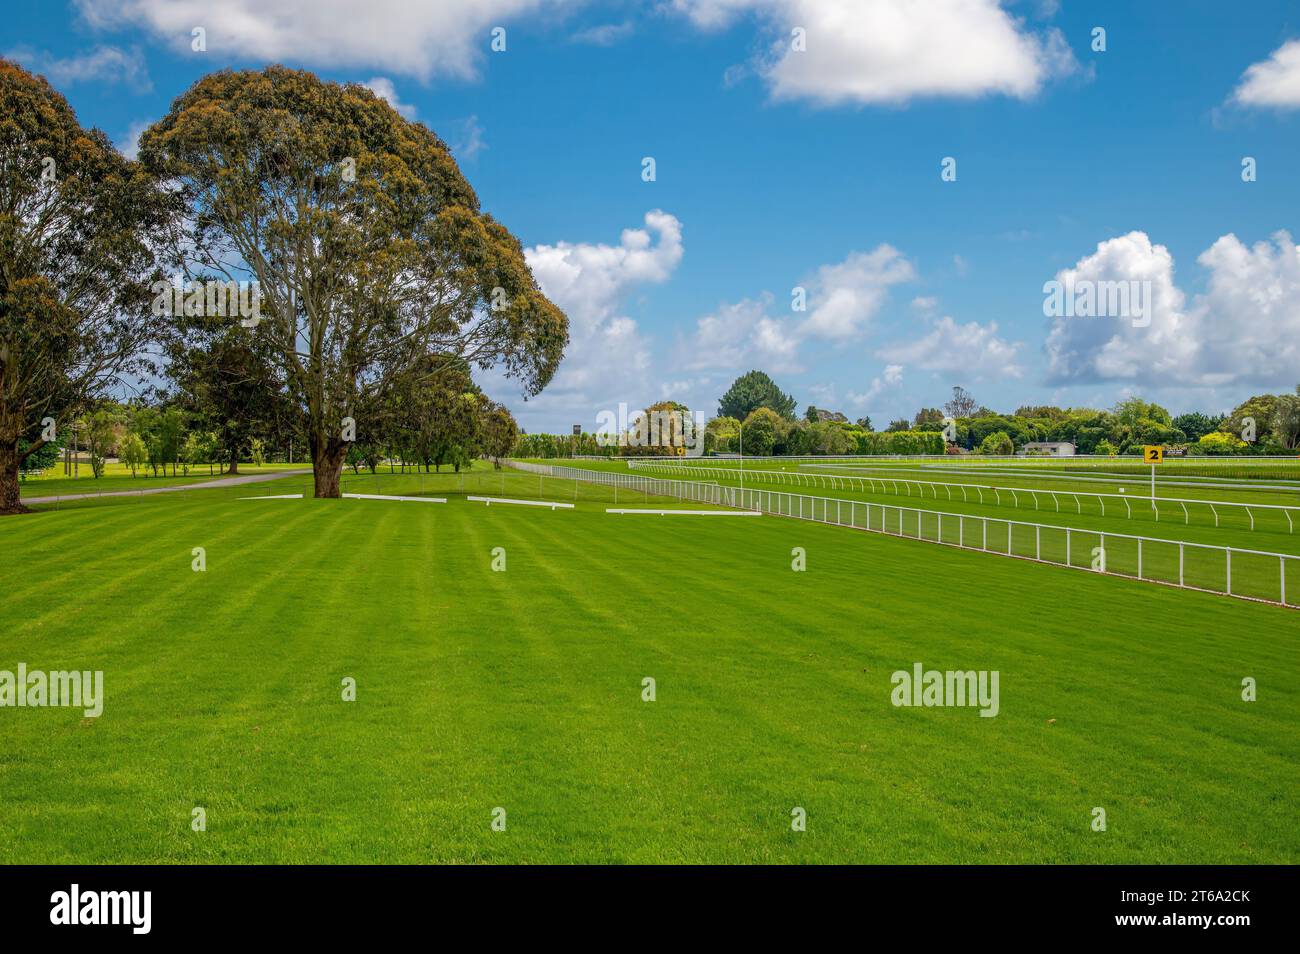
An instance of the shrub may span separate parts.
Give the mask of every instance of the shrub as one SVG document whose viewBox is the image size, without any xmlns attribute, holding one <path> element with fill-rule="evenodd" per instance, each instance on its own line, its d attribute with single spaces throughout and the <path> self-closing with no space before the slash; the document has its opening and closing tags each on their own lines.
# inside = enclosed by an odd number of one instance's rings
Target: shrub
<svg viewBox="0 0 1300 954">
<path fill-rule="evenodd" d="M 1009 455 L 1014 453 L 1014 445 L 1009 435 L 1003 431 L 999 431 L 986 436 L 980 444 L 979 453 L 986 455 Z"/>
</svg>

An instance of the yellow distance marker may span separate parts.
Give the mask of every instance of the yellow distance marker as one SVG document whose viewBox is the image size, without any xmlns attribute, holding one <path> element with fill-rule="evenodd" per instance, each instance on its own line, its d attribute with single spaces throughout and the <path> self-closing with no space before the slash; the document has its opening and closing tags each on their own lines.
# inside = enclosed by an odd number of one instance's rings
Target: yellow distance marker
<svg viewBox="0 0 1300 954">
<path fill-rule="evenodd" d="M 1144 445 L 1143 452 L 1144 462 L 1151 464 L 1151 497 L 1152 507 L 1156 512 L 1157 520 L 1159 515 L 1156 499 L 1156 465 L 1163 463 L 1164 453 L 1164 445 Z"/>
</svg>

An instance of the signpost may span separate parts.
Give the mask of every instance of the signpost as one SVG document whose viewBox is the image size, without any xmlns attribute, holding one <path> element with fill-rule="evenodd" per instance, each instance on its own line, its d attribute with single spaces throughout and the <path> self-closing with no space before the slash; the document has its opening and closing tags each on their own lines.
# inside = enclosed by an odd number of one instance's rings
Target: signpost
<svg viewBox="0 0 1300 954">
<path fill-rule="evenodd" d="M 1153 509 L 1156 509 L 1156 465 L 1162 463 L 1164 458 L 1164 445 L 1143 445 L 1143 455 L 1144 461 L 1151 464 L 1151 497 Z"/>
</svg>

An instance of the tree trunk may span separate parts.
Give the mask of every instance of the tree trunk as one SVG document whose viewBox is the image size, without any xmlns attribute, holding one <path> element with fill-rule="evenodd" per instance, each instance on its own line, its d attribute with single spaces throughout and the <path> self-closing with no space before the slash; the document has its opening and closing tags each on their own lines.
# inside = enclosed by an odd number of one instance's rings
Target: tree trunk
<svg viewBox="0 0 1300 954">
<path fill-rule="evenodd" d="M 238 475 L 238 463 L 239 465 L 237 448 L 233 447 L 230 450 L 229 474 L 234 475 Z"/>
<path fill-rule="evenodd" d="M 340 498 L 340 479 L 347 448 L 345 443 L 337 439 L 322 441 L 313 441 L 312 451 L 313 455 L 314 495 L 317 498 Z"/>
<path fill-rule="evenodd" d="M 20 503 L 19 461 L 17 439 L 0 441 L 0 515 L 24 513 L 30 511 Z"/>
</svg>

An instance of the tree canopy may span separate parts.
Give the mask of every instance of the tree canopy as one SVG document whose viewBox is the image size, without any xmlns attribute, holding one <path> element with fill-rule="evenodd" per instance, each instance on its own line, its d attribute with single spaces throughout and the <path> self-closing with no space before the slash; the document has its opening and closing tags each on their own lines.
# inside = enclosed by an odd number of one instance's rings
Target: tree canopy
<svg viewBox="0 0 1300 954">
<path fill-rule="evenodd" d="M 796 404 L 793 397 L 781 391 L 769 376 L 762 371 L 752 370 L 737 378 L 719 401 L 719 415 L 744 421 L 758 407 L 768 407 L 782 418 L 793 420 Z"/>
<path fill-rule="evenodd" d="M 122 156 L 102 131 L 82 129 L 67 101 L 42 78 L 0 58 L 0 513 L 20 512 L 18 473 L 25 458 L 38 451 L 125 372 L 143 368 L 142 348 L 152 335 L 148 285 L 160 275 L 153 240 L 165 232 L 175 208 L 172 198 L 140 166 Z"/>
<path fill-rule="evenodd" d="M 325 82 L 310 73 L 274 66 L 259 71 L 221 71 L 199 79 L 141 139 L 141 162 L 174 184 L 188 206 L 190 229 L 174 250 L 187 275 L 216 274 L 228 279 L 252 278 L 260 287 L 262 314 L 252 331 L 269 341 L 308 423 L 317 496 L 335 496 L 348 438 L 347 418 L 365 431 L 357 412 L 430 354 L 452 355 L 482 369 L 499 366 L 529 394 L 538 393 L 554 375 L 567 341 L 567 318 L 537 288 L 517 239 L 485 212 L 442 141 L 424 125 L 406 120 L 364 86 Z"/>
</svg>

